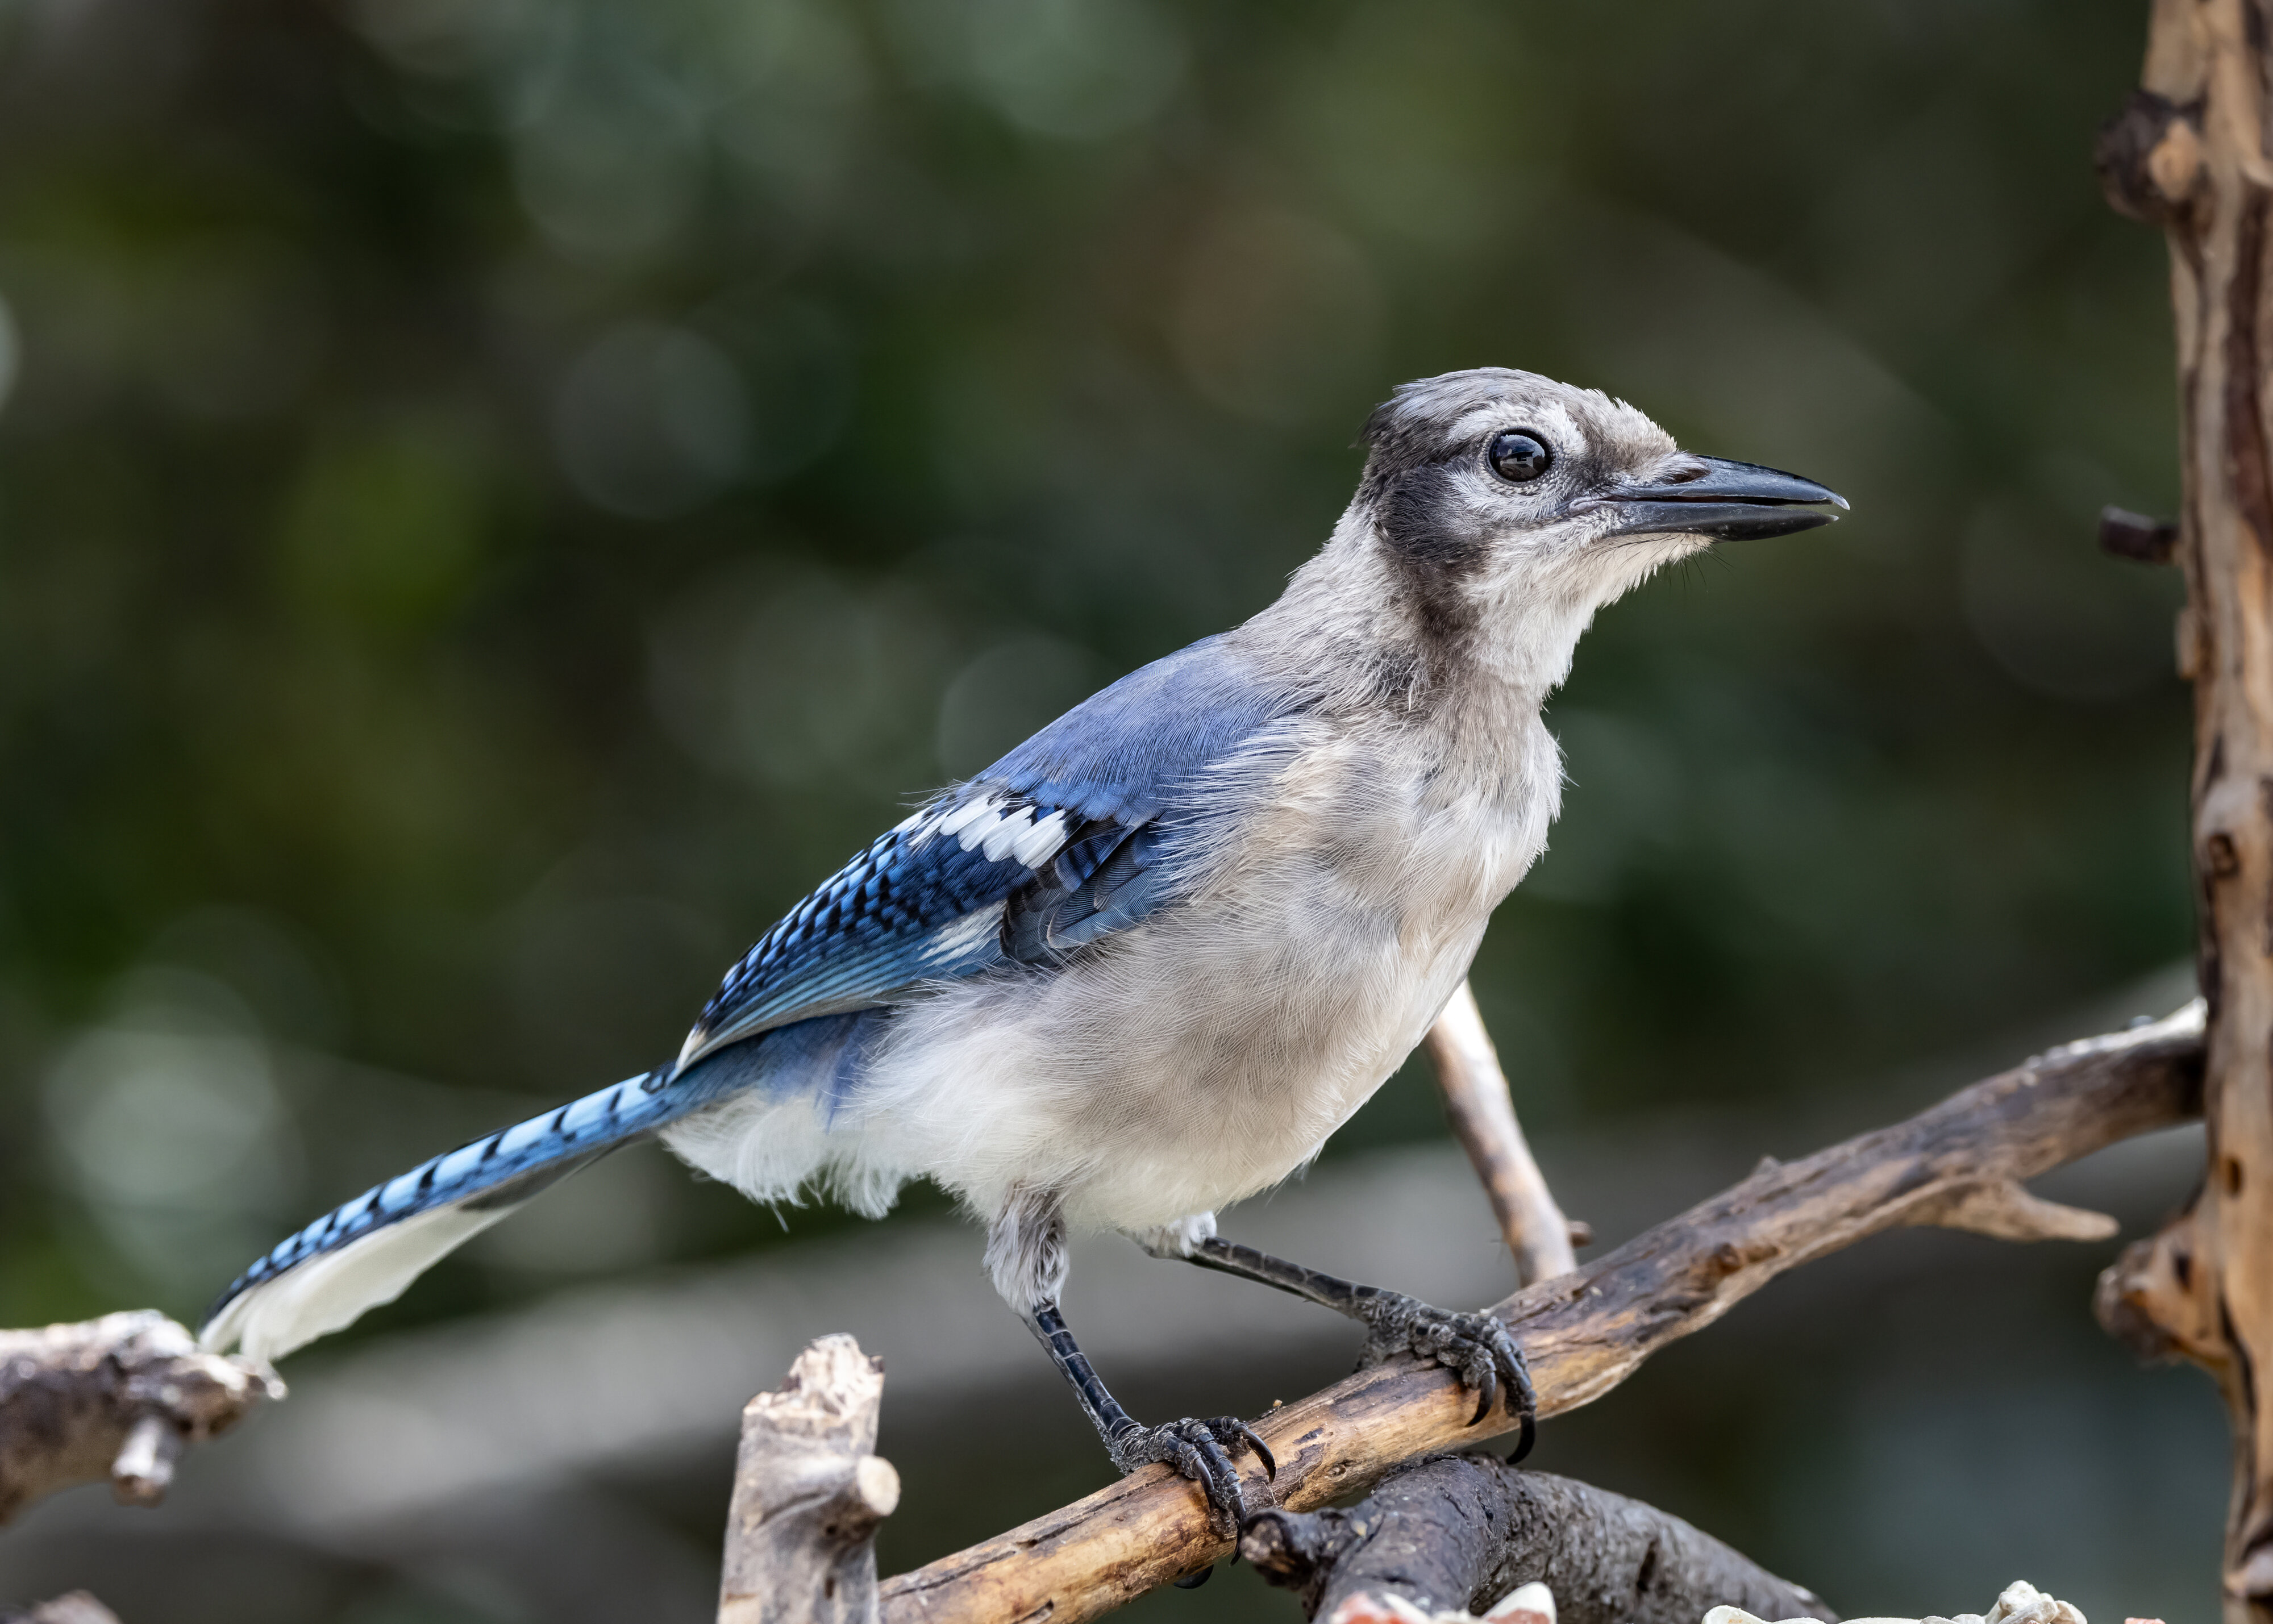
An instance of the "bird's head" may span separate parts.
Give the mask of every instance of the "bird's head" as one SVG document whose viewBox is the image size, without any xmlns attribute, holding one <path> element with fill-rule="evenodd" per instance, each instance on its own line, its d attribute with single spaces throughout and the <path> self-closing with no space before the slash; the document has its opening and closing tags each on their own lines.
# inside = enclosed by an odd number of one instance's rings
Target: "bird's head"
<svg viewBox="0 0 2273 1624">
<path fill-rule="evenodd" d="M 1376 549 L 1422 618 L 1446 636 L 1474 635 L 1530 608 L 1583 618 L 1665 565 L 1726 540 L 1786 535 L 1831 522 L 1846 502 L 1822 484 L 1772 468 L 1689 453 L 1642 413 L 1606 395 L 1522 371 L 1489 367 L 1408 383 L 1373 414 L 1364 431 L 1369 460 L 1351 514 L 1359 544 Z"/>
</svg>

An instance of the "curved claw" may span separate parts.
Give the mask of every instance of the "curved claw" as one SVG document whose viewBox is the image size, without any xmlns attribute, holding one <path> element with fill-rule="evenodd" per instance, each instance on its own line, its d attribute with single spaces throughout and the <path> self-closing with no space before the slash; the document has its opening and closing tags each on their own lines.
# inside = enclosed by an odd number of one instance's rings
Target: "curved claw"
<svg viewBox="0 0 2273 1624">
<path fill-rule="evenodd" d="M 1508 1378 L 1511 1388 L 1509 1406 L 1519 1418 L 1521 1437 L 1513 1460 L 1519 1461 L 1529 1450 L 1535 1437 L 1537 1398 L 1527 1361 L 1521 1352 L 1511 1341 L 1509 1344 Z"/>
<path fill-rule="evenodd" d="M 1479 1397 L 1477 1406 L 1468 1423 L 1471 1428 L 1482 1422 L 1489 1413 L 1498 1394 L 1498 1378 L 1495 1368 L 1488 1364 L 1483 1369 L 1479 1385 Z"/>
<path fill-rule="evenodd" d="M 1205 1471 L 1212 1508 L 1222 1508 L 1219 1501 L 1228 1501 L 1228 1509 L 1235 1530 L 1246 1522 L 1247 1515 L 1235 1470 L 1229 1457 L 1210 1431 L 1204 1431 L 1190 1441 Z"/>
<path fill-rule="evenodd" d="M 1508 1389 L 1508 1408 L 1520 1417 L 1528 1433 L 1535 1430 L 1535 1393 L 1525 1358 L 1503 1323 L 1493 1316 L 1490 1321 L 1489 1338 L 1494 1359 Z"/>
<path fill-rule="evenodd" d="M 1275 1481 L 1277 1467 L 1274 1456 L 1257 1433 L 1244 1421 L 1235 1421 L 1236 1435 L 1246 1447 L 1253 1451 L 1264 1467 L 1267 1480 Z"/>
<path fill-rule="evenodd" d="M 1520 1463 L 1531 1451 L 1536 1439 L 1536 1419 L 1533 1410 L 1527 1406 L 1520 1412 L 1519 1441 L 1507 1460 L 1511 1465 Z"/>
<path fill-rule="evenodd" d="M 1360 1367 L 1402 1350 L 1451 1369 L 1464 1388 L 1474 1389 L 1479 1399 L 1467 1426 L 1479 1426 L 1504 1396 L 1507 1411 L 1524 1429 L 1518 1460 L 1528 1449 L 1535 1432 L 1535 1395 L 1526 1361 L 1505 1323 L 1489 1313 L 1458 1313 L 1441 1310 L 1396 1293 L 1375 1291 L 1364 1294 L 1355 1315 L 1372 1329 Z"/>
<path fill-rule="evenodd" d="M 1182 1475 L 1198 1485 L 1208 1507 L 1212 1524 L 1229 1523 L 1234 1532 L 1246 1521 L 1246 1510 L 1234 1469 L 1225 1453 L 1202 1425 L 1186 1421 L 1161 1430 L 1170 1434 L 1174 1458 L 1173 1463 Z"/>
<path fill-rule="evenodd" d="M 1230 1417 L 1202 1420 L 1187 1418 L 1160 1426 L 1133 1426 L 1113 1441 L 1113 1460 L 1125 1472 L 1149 1463 L 1165 1463 L 1200 1488 L 1216 1532 L 1235 1538 L 1249 1516 L 1227 1444 L 1235 1450 L 1254 1447 L 1275 1471 L 1267 1449 L 1244 1424 Z"/>
</svg>

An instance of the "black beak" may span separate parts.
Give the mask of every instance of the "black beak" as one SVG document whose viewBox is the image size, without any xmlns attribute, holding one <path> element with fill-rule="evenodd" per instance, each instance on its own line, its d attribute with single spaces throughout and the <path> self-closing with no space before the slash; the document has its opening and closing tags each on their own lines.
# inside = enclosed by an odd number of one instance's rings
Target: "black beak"
<svg viewBox="0 0 2273 1624">
<path fill-rule="evenodd" d="M 1848 502 L 1829 489 L 1797 475 L 1758 465 L 1699 457 L 1669 477 L 1607 495 L 1585 498 L 1572 505 L 1573 512 L 1607 507 L 1616 518 L 1605 538 L 1645 534 L 1692 534 L 1721 539 L 1745 539 L 1791 534 L 1833 522 L 1838 515 L 1822 507 L 1848 508 Z"/>
</svg>

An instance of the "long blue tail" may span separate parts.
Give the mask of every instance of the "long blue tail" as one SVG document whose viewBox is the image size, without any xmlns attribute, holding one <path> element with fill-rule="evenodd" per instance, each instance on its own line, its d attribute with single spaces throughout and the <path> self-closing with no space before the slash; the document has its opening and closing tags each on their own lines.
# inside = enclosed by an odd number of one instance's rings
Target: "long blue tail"
<svg viewBox="0 0 2273 1624">
<path fill-rule="evenodd" d="M 754 1042 L 716 1051 L 683 1072 L 660 1067 L 433 1158 L 343 1205 L 289 1238 L 239 1276 L 212 1307 L 199 1338 L 217 1351 L 239 1343 L 250 1358 L 272 1360 L 394 1298 L 424 1269 L 548 1186 L 619 1148 L 756 1081 L 763 1069 Z"/>
</svg>

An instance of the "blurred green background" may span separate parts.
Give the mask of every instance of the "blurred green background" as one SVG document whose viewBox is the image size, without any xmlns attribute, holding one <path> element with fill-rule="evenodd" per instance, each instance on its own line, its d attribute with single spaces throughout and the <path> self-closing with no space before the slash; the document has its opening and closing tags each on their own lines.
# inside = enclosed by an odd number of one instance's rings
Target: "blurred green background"
<svg viewBox="0 0 2273 1624">
<path fill-rule="evenodd" d="M 1552 715 L 1573 779 L 1551 852 L 1497 918 L 1474 979 L 1534 1128 L 1613 1144 L 1643 1123 L 1867 1122 L 1922 1102 L 1956 1054 L 1985 1059 L 2185 954 L 2187 694 L 2170 670 L 2176 579 L 2095 553 L 2102 503 L 2170 513 L 2177 497 L 2163 246 L 2099 201 L 2089 138 L 2136 80 L 2140 0 L 1358 4 L 1055 0 L 0 0 L 0 1316 L 20 1325 L 152 1302 L 187 1317 L 277 1235 L 414 1159 L 666 1057 L 732 955 L 922 789 L 971 769 L 1106 679 L 1254 611 L 1327 532 L 1354 483 L 1362 416 L 1399 380 L 1486 362 L 1538 370 L 1632 399 L 1695 449 L 1794 468 L 1844 491 L 1855 513 L 1833 530 L 1715 553 L 1604 614 Z M 1755 1481 L 1841 1447 L 1787 1415 L 1804 1381 L 1756 1390 L 1702 1351 L 1600 1424 L 1600 1456 L 1857 1612 L 1981 1608 L 1994 1592 L 1935 1554 L 1979 1520 L 1902 1521 L 1902 1497 L 1770 1496 Z M 528 1216 L 356 1329 L 363 1339 L 533 1302 L 567 1283 L 801 1244 L 843 1224 L 811 1209 L 782 1224 L 653 1157 L 611 1163 L 606 1202 Z M 2184 1444 L 2141 1493 L 2188 1511 L 2150 1571 L 2194 1588 L 2103 1604 L 2207 1620 L 2223 1448 L 2206 1384 L 2127 1373 L 2084 1317 L 2094 1254 L 2028 1253 L 1981 1300 L 2074 1339 L 2074 1428 L 2157 1395 Z M 2016 1367 L 1886 1352 L 1948 1307 L 1858 1290 L 1805 1355 L 1820 1382 L 1858 1339 L 1891 1371 L 1887 1415 Z M 276 1618 L 517 1617 L 508 1584 L 436 1603 L 383 1560 L 358 1556 Z M 252 1616 L 94 1539 L 81 1581 L 147 1598 L 127 1621 Z M 1328 1154 L 1443 1136 L 1429 1088 L 1408 1069 Z M 1049 1419 L 1051 1493 L 1102 1476 L 1039 1357 L 1020 1376 Z M 1144 1604 L 1158 1620 L 1292 1607 L 1239 1580 Z M 964 1538 L 1054 1503 L 1008 1474 L 952 1530 Z M 715 1460 L 684 1517 L 689 1550 L 716 1538 Z M 911 1531 L 888 1566 L 947 1549 Z M 1733 1409 L 1761 1433 L 1736 1469 Z"/>
</svg>

